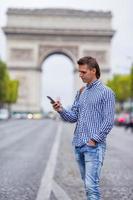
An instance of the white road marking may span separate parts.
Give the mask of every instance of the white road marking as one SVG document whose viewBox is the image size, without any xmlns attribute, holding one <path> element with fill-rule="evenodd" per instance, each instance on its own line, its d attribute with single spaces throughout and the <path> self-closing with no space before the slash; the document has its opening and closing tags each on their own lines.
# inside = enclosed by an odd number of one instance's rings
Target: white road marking
<svg viewBox="0 0 133 200">
<path fill-rule="evenodd" d="M 52 183 L 55 170 L 57 157 L 58 153 L 58 149 L 59 147 L 61 134 L 62 128 L 61 124 L 60 124 L 57 130 L 57 133 L 54 144 L 52 148 L 50 156 L 48 162 L 46 169 L 44 172 L 41 182 L 39 190 L 37 196 L 36 200 L 49 200 L 50 195 L 51 193 L 52 187 Z"/>
<path fill-rule="evenodd" d="M 64 190 L 53 180 L 53 189 L 52 189 L 55 195 L 55 197 L 59 200 L 72 200 L 70 198 Z"/>
</svg>

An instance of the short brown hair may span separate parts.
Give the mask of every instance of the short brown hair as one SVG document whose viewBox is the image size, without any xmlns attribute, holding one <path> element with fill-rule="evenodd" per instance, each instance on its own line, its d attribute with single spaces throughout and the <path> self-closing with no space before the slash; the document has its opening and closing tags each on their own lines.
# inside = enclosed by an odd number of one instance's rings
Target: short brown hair
<svg viewBox="0 0 133 200">
<path fill-rule="evenodd" d="M 77 62 L 79 64 L 77 65 L 82 65 L 87 64 L 88 68 L 95 68 L 96 70 L 96 76 L 98 80 L 100 77 L 101 72 L 100 74 L 100 68 L 95 58 L 88 56 L 85 57 L 80 58 Z"/>
</svg>

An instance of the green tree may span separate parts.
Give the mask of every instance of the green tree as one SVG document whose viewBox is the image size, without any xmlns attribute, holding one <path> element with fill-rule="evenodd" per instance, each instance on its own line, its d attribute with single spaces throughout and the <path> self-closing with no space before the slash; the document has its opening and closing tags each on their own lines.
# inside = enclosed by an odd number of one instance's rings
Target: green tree
<svg viewBox="0 0 133 200">
<path fill-rule="evenodd" d="M 9 113 L 11 113 L 11 105 L 15 103 L 16 103 L 18 97 L 18 93 L 19 81 L 17 80 L 9 80 L 7 85 L 7 89 L 5 103 L 7 103 L 8 107 Z"/>
<path fill-rule="evenodd" d="M 133 66 L 132 64 L 130 75 L 130 96 L 133 102 Z"/>
<path fill-rule="evenodd" d="M 6 97 L 6 90 L 9 79 L 9 74 L 7 72 L 7 68 L 5 63 L 0 60 L 0 107 L 2 107 L 5 101 Z"/>
<path fill-rule="evenodd" d="M 123 105 L 124 101 L 128 100 L 130 97 L 130 76 L 128 75 L 115 75 L 111 81 L 110 79 L 107 83 L 107 87 L 108 85 L 115 93 L 117 102 L 119 102 L 121 106 L 121 109 L 123 109 Z"/>
<path fill-rule="evenodd" d="M 131 66 L 130 75 L 130 111 L 133 112 L 133 104 L 132 106 L 133 102 L 133 65 Z"/>
<path fill-rule="evenodd" d="M 9 73 L 8 73 L 6 64 L 4 62 L 0 61 L 0 107 L 3 107 L 5 103 L 6 104 L 8 105 L 9 110 L 11 110 L 10 107 L 11 109 L 11 104 L 16 103 L 18 96 L 18 92 L 19 84 L 18 80 L 11 80 L 9 76 Z"/>
</svg>

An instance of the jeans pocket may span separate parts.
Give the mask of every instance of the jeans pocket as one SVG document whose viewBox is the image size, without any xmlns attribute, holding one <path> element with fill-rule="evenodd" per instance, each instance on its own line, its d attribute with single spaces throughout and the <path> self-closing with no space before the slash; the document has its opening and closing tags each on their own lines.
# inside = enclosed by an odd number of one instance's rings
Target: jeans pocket
<svg viewBox="0 0 133 200">
<path fill-rule="evenodd" d="M 87 143 L 86 142 L 86 146 L 87 146 L 91 148 L 96 148 L 97 146 L 97 142 L 95 145 L 91 145 Z"/>
<path fill-rule="evenodd" d="M 97 149 L 96 148 L 88 147 L 88 148 L 85 153 L 85 161 L 88 162 L 96 161 L 98 157 L 97 156 Z"/>
<path fill-rule="evenodd" d="M 99 157 L 99 161 L 103 164 L 104 159 L 105 155 L 106 148 L 102 147 L 101 146 L 98 150 Z"/>
<path fill-rule="evenodd" d="M 94 146 L 86 144 L 84 148 L 86 152 L 92 153 L 92 154 L 97 152 L 97 146 Z"/>
</svg>

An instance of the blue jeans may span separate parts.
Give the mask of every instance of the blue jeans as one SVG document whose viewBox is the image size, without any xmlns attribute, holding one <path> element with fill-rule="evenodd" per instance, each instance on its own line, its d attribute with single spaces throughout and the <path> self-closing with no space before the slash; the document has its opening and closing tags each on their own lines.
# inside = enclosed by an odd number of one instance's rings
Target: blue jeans
<svg viewBox="0 0 133 200">
<path fill-rule="evenodd" d="M 85 146 L 79 147 L 75 147 L 75 151 L 76 159 L 78 163 L 81 175 L 81 177 L 84 182 L 86 192 L 87 200 L 100 200 L 99 182 L 100 178 L 101 166 L 102 168 L 105 152 L 106 148 L 106 144 L 98 144 L 97 142 L 96 146 L 88 146 L 88 144 L 83 145 Z"/>
</svg>

